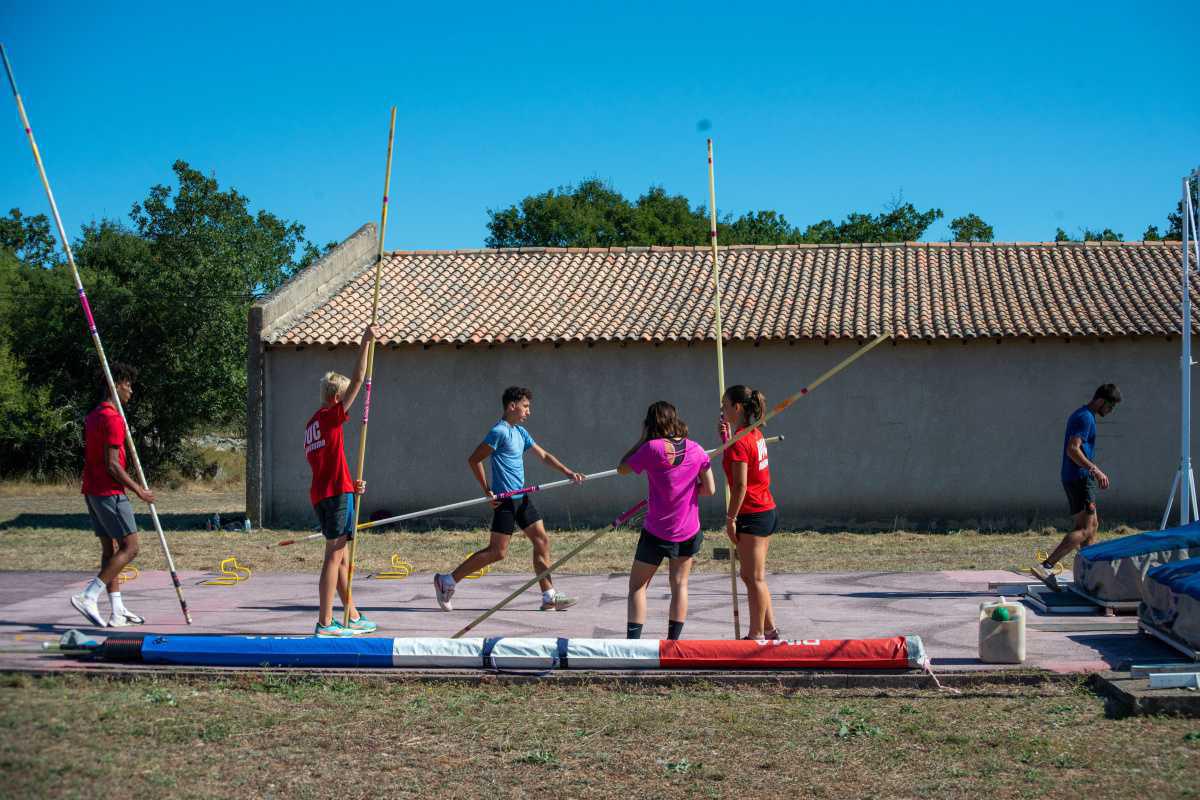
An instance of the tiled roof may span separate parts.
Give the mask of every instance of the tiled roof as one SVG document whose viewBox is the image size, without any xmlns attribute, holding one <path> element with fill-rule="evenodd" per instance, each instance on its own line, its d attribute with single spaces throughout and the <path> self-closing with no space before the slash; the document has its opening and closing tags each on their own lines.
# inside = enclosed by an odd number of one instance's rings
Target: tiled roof
<svg viewBox="0 0 1200 800">
<path fill-rule="evenodd" d="M 886 331 L 900 338 L 931 339 L 1169 335 L 1179 331 L 1179 243 L 1036 243 L 737 246 L 721 248 L 723 326 L 726 340 L 859 339 Z M 383 270 L 379 319 L 385 344 L 713 340 L 711 250 L 703 247 L 628 248 L 419 251 L 388 253 Z M 270 344 L 353 344 L 370 315 L 374 268 L 353 275 L 329 300 L 286 321 L 264 336 Z M 1200 280 L 1193 279 L 1193 300 L 1200 299 Z"/>
</svg>

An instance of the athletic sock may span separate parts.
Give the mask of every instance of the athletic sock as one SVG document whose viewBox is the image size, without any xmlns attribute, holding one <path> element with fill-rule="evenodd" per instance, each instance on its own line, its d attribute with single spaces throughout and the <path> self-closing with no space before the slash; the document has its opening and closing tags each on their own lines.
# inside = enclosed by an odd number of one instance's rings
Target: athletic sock
<svg viewBox="0 0 1200 800">
<path fill-rule="evenodd" d="M 680 638 L 685 623 L 681 621 L 669 620 L 668 631 L 668 640 L 676 640 Z"/>
<path fill-rule="evenodd" d="M 123 604 L 122 596 L 121 592 L 112 592 L 108 595 L 112 611 L 115 614 L 125 614 L 126 610 Z"/>
<path fill-rule="evenodd" d="M 637 623 L 627 623 L 627 639 L 640 639 L 642 634 L 643 624 Z"/>
<path fill-rule="evenodd" d="M 553 588 L 543 591 L 542 595 L 543 603 L 550 603 L 554 602 L 557 593 L 555 589 Z"/>
<path fill-rule="evenodd" d="M 85 588 L 83 593 L 87 599 L 94 602 L 98 600 L 101 593 L 105 586 L 98 577 L 94 577 Z"/>
</svg>

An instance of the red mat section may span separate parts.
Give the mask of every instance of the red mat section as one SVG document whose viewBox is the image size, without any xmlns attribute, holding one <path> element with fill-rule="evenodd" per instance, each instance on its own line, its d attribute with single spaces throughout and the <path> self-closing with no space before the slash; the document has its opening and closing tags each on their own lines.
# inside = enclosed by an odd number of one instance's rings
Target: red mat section
<svg viewBox="0 0 1200 800">
<path fill-rule="evenodd" d="M 695 669 L 800 669 L 804 668 L 883 669 L 907 669 L 917 666 L 915 654 L 910 654 L 906 636 L 878 639 L 812 640 L 778 641 L 660 640 L 660 669 Z"/>
</svg>

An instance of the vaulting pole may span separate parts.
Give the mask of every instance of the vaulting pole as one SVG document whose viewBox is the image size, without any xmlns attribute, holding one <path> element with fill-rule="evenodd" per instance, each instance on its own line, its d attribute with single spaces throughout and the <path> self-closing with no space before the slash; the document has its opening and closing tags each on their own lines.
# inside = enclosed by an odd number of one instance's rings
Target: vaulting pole
<svg viewBox="0 0 1200 800">
<path fill-rule="evenodd" d="M 380 292 L 381 270 L 384 258 L 386 228 L 388 216 L 388 199 L 392 161 L 396 109 L 393 105 L 389 130 L 385 178 L 378 243 L 378 252 L 374 280 L 374 288 L 371 318 L 371 325 L 376 325 Z M 367 367 L 365 381 L 365 395 L 357 465 L 356 486 L 363 480 L 368 429 L 374 361 L 375 341 L 373 337 L 368 344 Z M 352 584 L 354 575 L 358 524 L 361 510 L 361 495 L 355 495 L 353 524 L 356 536 L 350 540 L 347 586 L 347 600 L 342 624 L 349 625 L 349 610 L 352 605 Z"/>
<path fill-rule="evenodd" d="M 90 335 L 99 358 L 110 396 L 125 426 L 127 451 L 132 459 L 137 479 L 145 491 L 149 489 L 124 410 L 116 389 L 99 334 L 90 307 L 64 226 L 54 198 L 49 180 L 5 50 L 0 44 L 0 52 L 24 130 L 27 135 L 41 180 L 50 205 L 61 244 L 72 272 L 73 279 Z M 149 511 L 167 562 L 169 572 L 186 623 L 190 625 L 192 621 L 183 595 L 180 581 L 154 504 L 149 504 Z"/>
<path fill-rule="evenodd" d="M 725 378 L 724 374 L 720 276 L 713 150 L 712 138 L 707 138 L 708 177 L 710 200 L 710 239 L 712 258 L 714 294 L 714 310 L 719 408 L 723 401 L 725 390 Z M 730 549 L 730 583 L 734 638 L 740 639 L 740 616 L 737 581 L 738 552 L 735 544 Z M 727 481 L 724 481 L 724 524 L 728 522 L 730 491 Z M 720 420 L 725 423 L 724 414 L 722 409 Z M 722 434 L 723 442 L 726 435 Z"/>
</svg>

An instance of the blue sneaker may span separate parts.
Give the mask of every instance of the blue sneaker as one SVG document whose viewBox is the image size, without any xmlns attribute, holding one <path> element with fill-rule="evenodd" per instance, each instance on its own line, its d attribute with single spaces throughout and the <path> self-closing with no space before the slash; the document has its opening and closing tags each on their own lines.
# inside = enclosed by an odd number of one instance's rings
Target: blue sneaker
<svg viewBox="0 0 1200 800">
<path fill-rule="evenodd" d="M 318 621 L 314 632 L 317 637 L 326 638 L 339 638 L 350 637 L 356 635 L 354 631 L 344 626 L 334 618 L 329 625 L 323 626 Z"/>
<path fill-rule="evenodd" d="M 351 631 L 354 635 L 374 633 L 378 628 L 377 624 L 370 620 L 363 614 L 360 614 L 358 618 L 350 621 L 345 627 Z"/>
</svg>

